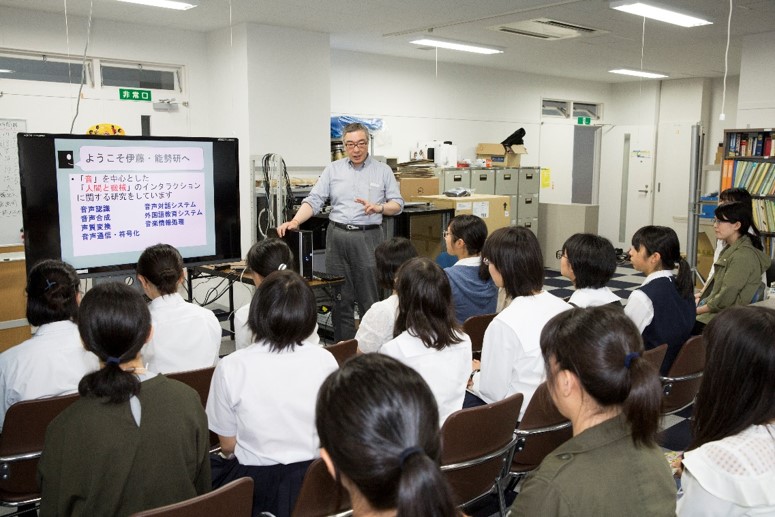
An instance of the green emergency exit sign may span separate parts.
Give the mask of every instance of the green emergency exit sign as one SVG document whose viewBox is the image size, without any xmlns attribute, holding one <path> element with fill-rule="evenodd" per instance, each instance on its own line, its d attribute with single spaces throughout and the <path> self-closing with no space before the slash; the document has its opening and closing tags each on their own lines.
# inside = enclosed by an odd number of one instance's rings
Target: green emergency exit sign
<svg viewBox="0 0 775 517">
<path fill-rule="evenodd" d="M 119 96 L 120 100 L 142 101 L 149 102 L 152 100 L 151 94 L 151 90 L 139 89 L 119 88 Z"/>
<path fill-rule="evenodd" d="M 584 125 L 590 125 L 591 123 L 591 117 L 578 117 L 577 120 L 577 124 Z"/>
</svg>

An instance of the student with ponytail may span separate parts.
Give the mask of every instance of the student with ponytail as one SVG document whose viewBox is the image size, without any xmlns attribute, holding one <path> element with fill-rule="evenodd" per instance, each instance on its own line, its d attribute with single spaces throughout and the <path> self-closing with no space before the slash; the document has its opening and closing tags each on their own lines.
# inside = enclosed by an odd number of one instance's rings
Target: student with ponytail
<svg viewBox="0 0 775 517">
<path fill-rule="evenodd" d="M 246 261 L 247 268 L 245 273 L 252 281 L 257 290 L 265 278 L 274 271 L 292 270 L 294 257 L 291 250 L 285 242 L 278 238 L 267 238 L 253 244 L 247 254 Z M 255 342 L 253 332 L 249 329 L 248 322 L 250 311 L 250 302 L 235 311 L 234 315 L 235 345 L 236 350 L 246 348 Z M 312 333 L 303 342 L 313 345 L 319 345 L 320 341 L 317 323 Z"/>
<path fill-rule="evenodd" d="M 136 266 L 137 276 L 146 294 L 151 301 L 149 307 L 154 328 L 154 336 L 143 351 L 149 369 L 161 373 L 170 373 L 210 367 L 217 363 L 221 344 L 222 329 L 216 317 L 212 311 L 198 305 L 186 302 L 178 292 L 178 288 L 184 279 L 183 260 L 177 249 L 167 244 L 158 244 L 146 248 L 141 255 Z"/>
<path fill-rule="evenodd" d="M 436 402 L 429 387 L 417 372 L 396 360 L 381 354 L 364 354 L 349 360 L 327 378 L 318 395 L 316 409 L 316 423 L 321 445 L 321 454 L 332 476 L 346 488 L 352 501 L 354 517 L 377 515 L 394 515 L 398 517 L 449 517 L 461 515 L 454 505 L 451 491 L 438 465 L 441 450 Z"/>
<path fill-rule="evenodd" d="M 658 429 L 661 398 L 661 386 L 655 369 L 641 357 L 643 346 L 638 330 L 621 310 L 609 305 L 563 312 L 551 319 L 544 328 L 540 339 L 549 392 L 559 411 L 572 422 L 573 437 L 547 456 L 536 471 L 528 477 L 512 508 L 512 515 L 642 515 L 671 517 L 675 515 L 675 485 L 668 465 L 654 439 Z"/>
<path fill-rule="evenodd" d="M 756 292 L 762 285 L 762 275 L 770 267 L 771 258 L 764 252 L 759 233 L 754 226 L 750 206 L 744 203 L 734 202 L 720 205 L 715 210 L 714 230 L 717 238 L 726 244 L 714 265 L 714 273 L 702 291 L 696 309 L 696 317 L 698 324 L 697 333 L 722 310 L 733 305 L 747 305 L 751 303 Z"/>
<path fill-rule="evenodd" d="M 674 229 L 662 226 L 646 226 L 641 228 L 634 234 L 629 255 L 633 268 L 647 275 L 641 287 L 632 292 L 625 307 L 625 312 L 633 321 L 642 335 L 645 349 L 651 349 L 666 343 L 668 348 L 660 370 L 660 375 L 666 375 L 675 358 L 686 340 L 690 337 L 695 320 L 695 310 L 692 275 L 689 264 L 680 256 L 680 244 Z M 677 267 L 677 274 L 672 273 Z"/>
<path fill-rule="evenodd" d="M 0 430 L 4 422 L 5 415 L 10 406 L 18 402 L 46 397 L 62 395 L 76 391 L 78 383 L 83 376 L 99 367 L 97 356 L 83 349 L 77 327 L 77 318 L 80 281 L 75 271 L 69 264 L 56 260 L 44 260 L 33 266 L 29 273 L 26 290 L 27 294 L 26 316 L 29 323 L 38 328 L 33 337 L 16 346 L 11 347 L 0 355 Z"/>
<path fill-rule="evenodd" d="M 110 282 L 95 286 L 84 296 L 80 310 L 78 326 L 84 346 L 98 357 L 102 368 L 83 377 L 78 388 L 81 397 L 58 416 L 48 427 L 43 454 L 38 469 L 42 498 L 40 516 L 130 515 L 136 512 L 181 501 L 210 491 L 209 438 L 206 417 L 197 393 L 191 387 L 144 369 L 141 350 L 152 334 L 151 317 L 145 302 L 137 291 L 123 284 Z"/>
</svg>

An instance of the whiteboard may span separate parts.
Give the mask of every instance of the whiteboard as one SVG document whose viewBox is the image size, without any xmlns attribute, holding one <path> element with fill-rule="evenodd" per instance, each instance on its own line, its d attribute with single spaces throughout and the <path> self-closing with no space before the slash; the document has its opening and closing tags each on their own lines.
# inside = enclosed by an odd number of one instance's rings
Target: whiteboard
<svg viewBox="0 0 775 517">
<path fill-rule="evenodd" d="M 22 226 L 22 214 L 17 139 L 17 133 L 26 131 L 26 121 L 17 119 L 0 119 L 0 244 L 16 244 L 21 243 L 20 230 Z"/>
</svg>

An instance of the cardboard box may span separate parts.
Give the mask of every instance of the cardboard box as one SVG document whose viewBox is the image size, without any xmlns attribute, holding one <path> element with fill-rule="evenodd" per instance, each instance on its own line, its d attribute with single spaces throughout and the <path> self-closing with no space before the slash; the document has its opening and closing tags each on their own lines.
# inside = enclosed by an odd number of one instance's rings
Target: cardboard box
<svg viewBox="0 0 775 517">
<path fill-rule="evenodd" d="M 505 227 L 510 225 L 510 213 L 511 209 L 510 196 L 486 195 L 475 195 L 463 197 L 448 197 L 443 195 L 429 196 L 418 196 L 417 201 L 424 201 L 429 202 L 437 207 L 444 208 L 451 208 L 455 209 L 455 215 L 470 214 L 476 215 L 482 218 L 485 222 L 490 233 L 499 228 Z"/>
<path fill-rule="evenodd" d="M 400 193 L 404 201 L 416 201 L 415 197 L 420 196 L 435 195 L 439 194 L 439 177 L 433 177 L 431 178 L 402 178 L 399 182 Z"/>
<path fill-rule="evenodd" d="M 496 143 L 479 143 L 476 149 L 477 158 L 481 159 L 490 160 L 490 166 L 495 167 L 512 167 L 516 168 L 520 167 L 521 157 L 522 154 L 528 154 L 524 145 L 513 145 L 508 148 L 502 144 Z"/>
</svg>

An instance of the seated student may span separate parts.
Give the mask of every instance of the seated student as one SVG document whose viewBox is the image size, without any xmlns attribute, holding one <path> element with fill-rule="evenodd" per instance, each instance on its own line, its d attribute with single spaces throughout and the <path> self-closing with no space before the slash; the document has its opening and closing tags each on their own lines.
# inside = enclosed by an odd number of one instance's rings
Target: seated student
<svg viewBox="0 0 775 517">
<path fill-rule="evenodd" d="M 544 371 L 539 342 L 540 333 L 547 321 L 560 312 L 568 310 L 571 306 L 559 298 L 543 290 L 544 269 L 542 255 L 537 238 L 529 229 L 522 227 L 508 227 L 495 230 L 487 240 L 482 252 L 482 256 L 496 285 L 505 289 L 507 294 L 512 300 L 507 307 L 494 318 L 487 328 L 484 335 L 481 362 L 481 372 L 478 389 L 480 398 L 487 403 L 496 402 L 516 393 L 523 393 L 524 400 L 520 414 L 520 419 L 538 385 L 544 380 Z M 469 397 L 468 405 L 476 405 Z M 473 390 L 476 391 L 476 375 Z"/>
<path fill-rule="evenodd" d="M 250 277 L 257 289 L 265 277 L 271 273 L 278 270 L 292 269 L 293 255 L 288 245 L 282 240 L 278 238 L 267 238 L 253 244 L 248 252 L 246 259 L 247 269 L 244 274 Z M 237 350 L 250 346 L 254 341 L 252 333 L 248 326 L 250 302 L 235 311 L 234 316 L 235 346 Z M 320 345 L 317 323 L 313 331 L 303 342 L 313 345 Z"/>
<path fill-rule="evenodd" d="M 568 301 L 571 305 L 583 308 L 611 304 L 622 308 L 621 298 L 612 292 L 606 285 L 611 279 L 616 270 L 616 253 L 610 241 L 601 236 L 585 233 L 577 233 L 568 238 L 563 245 L 563 249 L 557 252 L 557 258 L 561 259 L 560 268 L 561 274 L 573 282 L 575 290 Z"/>
<path fill-rule="evenodd" d="M 150 370 L 160 373 L 170 373 L 192 370 L 214 366 L 218 361 L 222 332 L 221 326 L 213 312 L 198 305 L 186 302 L 176 290 L 184 280 L 183 261 L 178 249 L 166 244 L 158 244 L 145 249 L 139 258 L 136 268 L 138 278 L 146 294 L 151 300 L 149 306 L 154 328 L 154 335 L 142 352 Z"/>
<path fill-rule="evenodd" d="M 101 369 L 85 376 L 79 384 L 80 398 L 53 420 L 47 430 L 44 449 L 38 468 L 42 499 L 40 516 L 62 516 L 127 515 L 191 498 L 210 491 L 209 439 L 206 416 L 196 391 L 185 385 L 145 369 L 140 350 L 152 335 L 151 317 L 146 304 L 138 291 L 121 283 L 111 282 L 94 286 L 82 299 L 78 325 L 84 346 L 99 358 Z"/>
<path fill-rule="evenodd" d="M 449 415 L 462 408 L 466 386 L 471 367 L 472 347 L 470 339 L 455 321 L 453 315 L 450 285 L 442 269 L 428 258 L 417 257 L 406 262 L 397 273 L 397 288 L 399 307 L 395 327 L 396 337 L 381 348 L 380 352 L 393 357 L 418 371 L 429 385 L 437 401 L 441 426 Z"/>
<path fill-rule="evenodd" d="M 454 504 L 452 492 L 439 468 L 441 449 L 437 409 L 433 394 L 420 375 L 412 369 L 389 357 L 379 354 L 367 354 L 349 360 L 327 378 L 318 395 L 316 409 L 316 425 L 320 437 L 321 455 L 333 477 L 345 487 L 350 494 L 354 517 L 378 515 L 395 515 L 405 517 L 449 517 L 461 515 Z"/>
<path fill-rule="evenodd" d="M 565 311 L 548 322 L 541 335 L 541 350 L 544 358 L 549 392 L 559 412 L 572 422 L 573 437 L 545 457 L 538 469 L 527 478 L 511 509 L 513 516 L 556 515 L 622 516 L 637 515 L 666 517 L 675 515 L 675 485 L 669 466 L 655 440 L 660 418 L 661 388 L 655 368 L 640 357 L 643 347 L 638 330 L 621 310 L 608 306 Z"/>
<path fill-rule="evenodd" d="M 677 513 L 680 517 L 701 516 L 775 515 L 775 406 L 773 399 L 775 388 L 775 310 L 761 307 L 733 307 L 724 311 L 711 321 L 703 332 L 706 348 L 706 363 L 692 421 L 694 441 L 684 455 L 682 480 L 683 496 L 678 500 Z"/>
<path fill-rule="evenodd" d="M 630 259 L 634 269 L 647 275 L 642 285 L 630 294 L 625 311 L 641 332 L 646 350 L 648 350 L 666 343 L 668 348 L 660 370 L 660 375 L 666 375 L 684 342 L 689 338 L 693 327 L 695 314 L 693 293 L 692 276 L 689 265 L 680 255 L 680 245 L 675 231 L 668 227 L 660 226 L 646 226 L 637 230 L 632 239 L 632 247 L 629 251 Z M 677 275 L 673 275 L 673 269 L 678 267 Z"/>
<path fill-rule="evenodd" d="M 716 219 L 714 223 L 714 230 L 717 238 L 726 244 L 714 266 L 715 272 L 703 289 L 696 310 L 696 317 L 698 324 L 698 331 L 722 310 L 733 305 L 747 305 L 751 303 L 756 292 L 762 285 L 762 274 L 770 267 L 771 258 L 765 253 L 757 229 L 751 235 L 748 230 L 753 227 L 752 214 L 749 207 L 743 203 L 727 203 L 717 207 L 715 211 Z"/>
<path fill-rule="evenodd" d="M 0 430 L 4 422 L 6 412 L 14 404 L 21 401 L 68 394 L 76 391 L 78 383 L 83 376 L 99 368 L 97 357 L 83 348 L 77 328 L 77 314 L 80 297 L 78 276 L 72 266 L 57 260 L 43 260 L 31 268 L 27 281 L 27 297 L 26 318 L 32 326 L 39 327 L 32 338 L 0 354 Z"/>
<path fill-rule="evenodd" d="M 751 194 L 744 188 L 733 187 L 724 190 L 719 194 L 718 203 L 719 206 L 725 204 L 736 202 L 742 203 L 753 211 L 753 203 Z M 718 238 L 714 252 L 713 261 L 714 265 L 719 257 L 721 252 L 726 245 L 726 242 Z M 754 224 L 749 229 L 749 233 L 753 234 L 758 231 Z M 715 269 L 712 264 L 708 276 L 708 280 L 712 277 Z M 766 277 L 762 281 L 766 283 Z"/>
<path fill-rule="evenodd" d="M 375 254 L 377 281 L 379 288 L 391 290 L 391 296 L 372 305 L 361 320 L 355 338 L 358 342 L 358 350 L 362 353 L 378 352 L 382 345 L 394 338 L 393 332 L 398 308 L 398 298 L 395 288 L 395 275 L 400 266 L 410 259 L 417 256 L 417 252 L 413 244 L 408 239 L 401 237 L 395 237 L 387 241 L 380 243 L 375 249 Z"/>
<path fill-rule="evenodd" d="M 456 321 L 461 324 L 471 316 L 496 313 L 498 289 L 491 279 L 487 266 L 482 263 L 480 254 L 487 237 L 487 226 L 482 219 L 474 215 L 465 214 L 454 217 L 450 222 L 444 235 L 447 252 L 459 259 L 454 265 L 443 269 L 448 276 L 452 291 Z"/>
<path fill-rule="evenodd" d="M 255 481 L 253 505 L 254 514 L 269 512 L 279 517 L 291 515 L 306 470 L 312 460 L 319 456 L 319 443 L 314 424 L 316 395 L 325 378 L 339 366 L 328 350 L 304 342 L 314 329 L 317 316 L 315 296 L 305 280 L 292 270 L 272 272 L 263 280 L 251 302 L 248 324 L 255 337 L 254 344 L 224 357 L 215 369 L 206 408 L 210 429 L 218 434 L 225 459 L 213 458 L 213 488 L 219 487 L 235 478 L 249 476 Z"/>
</svg>

